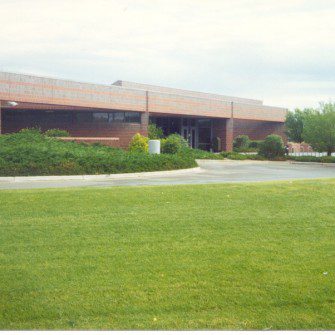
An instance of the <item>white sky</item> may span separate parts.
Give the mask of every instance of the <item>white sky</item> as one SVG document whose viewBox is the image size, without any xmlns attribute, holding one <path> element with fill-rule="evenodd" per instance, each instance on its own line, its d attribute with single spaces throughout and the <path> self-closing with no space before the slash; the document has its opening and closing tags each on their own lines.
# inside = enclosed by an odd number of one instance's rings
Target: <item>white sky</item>
<svg viewBox="0 0 335 335">
<path fill-rule="evenodd" d="M 0 71 L 21 72 L 91 82 L 109 84 L 119 79 L 173 87 L 260 99 L 266 104 L 292 108 L 318 105 L 320 101 L 335 100 L 335 0 L 153 0 L 0 0 Z"/>
</svg>

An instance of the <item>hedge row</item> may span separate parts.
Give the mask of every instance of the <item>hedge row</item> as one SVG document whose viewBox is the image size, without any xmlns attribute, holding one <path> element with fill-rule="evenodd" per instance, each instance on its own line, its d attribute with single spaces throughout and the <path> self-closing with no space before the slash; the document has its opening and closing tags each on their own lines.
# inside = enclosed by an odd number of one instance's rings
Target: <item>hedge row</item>
<svg viewBox="0 0 335 335">
<path fill-rule="evenodd" d="M 109 147 L 98 144 L 91 145 L 82 143 L 69 142 L 65 142 L 56 138 L 48 137 L 42 134 L 37 130 L 24 130 L 17 133 L 0 136 L 0 176 L 56 175 L 102 174 L 124 173 L 150 171 L 157 171 L 179 169 L 195 167 L 197 165 L 192 155 L 170 155 L 166 154 L 158 155 L 150 155 L 146 153 L 132 153 L 119 149 Z"/>
<path fill-rule="evenodd" d="M 335 163 L 335 156 L 325 156 L 321 157 L 309 156 L 290 156 L 289 159 L 291 160 L 303 162 L 313 162 L 330 163 Z"/>
</svg>

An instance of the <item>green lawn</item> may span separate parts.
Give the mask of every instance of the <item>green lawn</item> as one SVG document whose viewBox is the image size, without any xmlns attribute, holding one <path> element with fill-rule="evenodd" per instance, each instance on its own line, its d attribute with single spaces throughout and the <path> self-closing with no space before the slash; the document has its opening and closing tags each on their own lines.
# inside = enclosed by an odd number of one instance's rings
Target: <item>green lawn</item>
<svg viewBox="0 0 335 335">
<path fill-rule="evenodd" d="M 102 188 L 54 190 L 0 191 L 0 329 L 335 329 L 335 180 L 317 181 L 160 187 Z"/>
</svg>

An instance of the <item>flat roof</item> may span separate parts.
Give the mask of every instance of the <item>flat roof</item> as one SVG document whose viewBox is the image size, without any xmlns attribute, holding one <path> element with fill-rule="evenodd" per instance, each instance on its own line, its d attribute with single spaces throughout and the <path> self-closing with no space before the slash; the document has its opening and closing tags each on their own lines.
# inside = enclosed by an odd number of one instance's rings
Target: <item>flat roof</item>
<svg viewBox="0 0 335 335">
<path fill-rule="evenodd" d="M 208 99 L 213 100 L 221 100 L 231 102 L 236 102 L 261 105 L 264 103 L 260 100 L 246 98 L 242 98 L 233 96 L 229 96 L 220 94 L 208 93 L 182 89 L 154 85 L 132 82 L 128 81 L 118 80 L 112 84 L 115 85 L 127 88 L 138 89 L 152 91 L 157 92 L 174 94 L 186 96 L 196 97 Z"/>
<path fill-rule="evenodd" d="M 103 85 L 30 75 L 5 72 L 0 72 L 0 100 L 10 100 L 30 103 L 51 104 L 76 107 L 111 109 L 146 112 L 153 114 L 189 115 L 205 117 L 228 118 L 233 117 L 239 119 L 257 120 L 283 122 L 287 112 L 286 108 L 264 106 L 260 100 L 247 99 L 232 97 L 216 94 L 197 92 L 122 81 L 118 81 L 111 85 Z"/>
</svg>

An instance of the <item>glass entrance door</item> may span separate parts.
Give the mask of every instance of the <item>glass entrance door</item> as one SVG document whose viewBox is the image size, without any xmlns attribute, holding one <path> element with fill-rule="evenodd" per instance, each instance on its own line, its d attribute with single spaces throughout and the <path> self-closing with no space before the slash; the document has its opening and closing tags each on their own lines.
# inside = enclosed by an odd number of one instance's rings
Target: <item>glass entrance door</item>
<svg viewBox="0 0 335 335">
<path fill-rule="evenodd" d="M 184 139 L 188 141 L 189 145 L 193 148 L 195 148 L 197 147 L 198 137 L 197 139 L 198 135 L 196 120 L 195 119 L 183 118 L 182 121 L 181 134 L 184 138 Z"/>
</svg>

